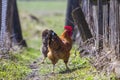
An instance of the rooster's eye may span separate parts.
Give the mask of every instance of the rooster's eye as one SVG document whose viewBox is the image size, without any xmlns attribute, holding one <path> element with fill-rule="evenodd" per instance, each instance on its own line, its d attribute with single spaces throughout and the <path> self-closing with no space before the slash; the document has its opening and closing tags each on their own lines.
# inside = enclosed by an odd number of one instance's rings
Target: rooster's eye
<svg viewBox="0 0 120 80">
<path fill-rule="evenodd" d="M 52 33 L 53 37 L 55 34 L 53 31 Z"/>
</svg>

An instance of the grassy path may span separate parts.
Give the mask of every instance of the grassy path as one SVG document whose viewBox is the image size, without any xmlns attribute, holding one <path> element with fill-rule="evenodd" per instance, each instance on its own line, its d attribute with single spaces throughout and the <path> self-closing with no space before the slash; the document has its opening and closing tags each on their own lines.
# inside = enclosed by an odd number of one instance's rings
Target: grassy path
<svg viewBox="0 0 120 80">
<path fill-rule="evenodd" d="M 90 72 L 86 70 L 90 70 L 90 67 L 87 61 L 88 60 L 82 59 L 78 56 L 80 55 L 78 53 L 76 57 L 73 53 L 74 53 L 73 49 L 71 52 L 71 56 L 69 62 L 70 71 L 66 71 L 65 65 L 64 64 L 62 60 L 59 61 L 56 65 L 55 70 L 55 74 L 51 74 L 52 69 L 52 65 L 49 59 L 46 59 L 45 63 L 44 64 L 40 64 L 40 63 L 42 59 L 43 58 L 39 58 L 32 62 L 29 66 L 29 67 L 31 70 L 31 72 L 27 75 L 26 80 L 71 80 L 69 79 L 73 80 L 75 79 L 76 80 L 83 80 L 83 79 L 87 80 L 91 80 L 93 79 L 92 75 L 93 76 L 92 74 L 86 75 L 86 74 Z"/>
<path fill-rule="evenodd" d="M 32 72 L 27 75 L 26 80 L 40 80 L 41 78 L 40 74 L 39 73 L 39 68 L 40 70 L 39 66 L 40 68 L 39 64 L 41 60 L 40 58 L 32 62 L 29 66 L 32 71 Z"/>
</svg>

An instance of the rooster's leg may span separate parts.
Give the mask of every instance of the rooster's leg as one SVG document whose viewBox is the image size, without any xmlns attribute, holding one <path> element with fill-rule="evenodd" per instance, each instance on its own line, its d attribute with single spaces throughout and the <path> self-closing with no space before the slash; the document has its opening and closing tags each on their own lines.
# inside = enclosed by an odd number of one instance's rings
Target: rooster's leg
<svg viewBox="0 0 120 80">
<path fill-rule="evenodd" d="M 44 62 L 46 58 L 45 56 L 41 63 L 44 64 Z"/>
<path fill-rule="evenodd" d="M 65 65 L 67 70 L 69 70 L 68 64 L 67 66 L 68 61 L 64 61 Z"/>
<path fill-rule="evenodd" d="M 53 69 L 52 73 L 54 73 L 55 64 L 53 64 Z"/>
<path fill-rule="evenodd" d="M 55 65 L 58 61 L 58 59 L 53 59 L 52 62 L 53 66 L 53 70 L 52 73 L 54 73 L 55 67 Z"/>
<path fill-rule="evenodd" d="M 66 69 L 69 70 L 69 68 L 67 64 L 64 65 L 66 65 Z"/>
</svg>

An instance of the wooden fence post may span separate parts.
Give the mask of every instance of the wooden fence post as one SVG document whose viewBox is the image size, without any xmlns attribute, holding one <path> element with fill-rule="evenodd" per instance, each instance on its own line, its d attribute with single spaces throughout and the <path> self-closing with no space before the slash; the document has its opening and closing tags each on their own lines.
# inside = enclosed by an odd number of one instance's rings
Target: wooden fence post
<svg viewBox="0 0 120 80">
<path fill-rule="evenodd" d="M 120 61 L 120 1 L 118 0 L 118 6 L 119 4 L 118 8 L 119 6 L 119 12 L 118 13 L 119 17 L 117 18 L 119 18 L 118 25 L 118 31 L 119 29 L 118 36 L 118 58 Z"/>
<path fill-rule="evenodd" d="M 98 42 L 99 40 L 97 39 L 97 34 L 98 34 L 98 15 L 97 15 L 97 5 L 96 4 L 92 3 L 93 5 L 92 6 L 93 13 L 92 16 L 93 16 L 93 23 L 94 23 L 94 28 L 93 28 L 94 29 L 94 33 L 95 33 L 95 46 L 97 49 L 100 48 L 98 46 L 99 45 L 99 42 Z M 96 40 L 97 39 L 97 40 Z"/>
<path fill-rule="evenodd" d="M 117 45 L 118 45 L 117 38 L 118 34 L 117 34 L 119 31 L 118 32 L 119 28 L 117 31 L 118 23 L 118 14 L 119 16 L 118 12 L 119 14 L 118 1 L 116 0 L 110 0 L 110 16 L 109 14 L 110 20 L 109 19 L 110 23 L 109 26 L 110 24 L 110 44 L 111 48 L 114 52 L 115 53 L 116 53 Z"/>
<path fill-rule="evenodd" d="M 105 1 L 103 4 L 103 47 L 106 48 L 104 49 L 109 48 L 109 31 L 110 33 L 109 28 L 109 2 L 106 0 Z"/>
<path fill-rule="evenodd" d="M 92 38 L 92 35 L 89 28 L 87 23 L 85 19 L 84 13 L 83 13 L 81 8 L 79 8 L 81 7 L 77 8 L 74 10 L 73 11 L 73 15 L 74 21 L 75 21 L 77 25 L 82 38 L 83 42 L 87 40 L 88 39 Z"/>
<path fill-rule="evenodd" d="M 98 17 L 98 26 L 96 28 L 96 47 L 97 49 L 102 48 L 103 48 L 103 11 L 102 4 L 102 0 L 97 0 L 98 10 L 98 15 L 97 13 Z"/>
<path fill-rule="evenodd" d="M 92 8 L 91 0 L 81 0 L 81 5 L 82 3 L 81 7 L 83 12 L 85 16 L 85 18 L 89 26 L 89 28 L 91 32 L 92 35 L 95 36 L 94 26 L 92 14 L 93 14 L 92 11 L 93 11 Z"/>
</svg>

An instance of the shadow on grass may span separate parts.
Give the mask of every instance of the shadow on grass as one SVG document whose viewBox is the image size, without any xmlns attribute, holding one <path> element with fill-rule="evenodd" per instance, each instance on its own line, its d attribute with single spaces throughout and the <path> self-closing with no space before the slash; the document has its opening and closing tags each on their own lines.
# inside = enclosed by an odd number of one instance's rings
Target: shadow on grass
<svg viewBox="0 0 120 80">
<path fill-rule="evenodd" d="M 68 70 L 58 72 L 61 74 L 71 73 L 77 70 L 85 68 L 85 66 L 77 66 L 73 68 Z"/>
</svg>

